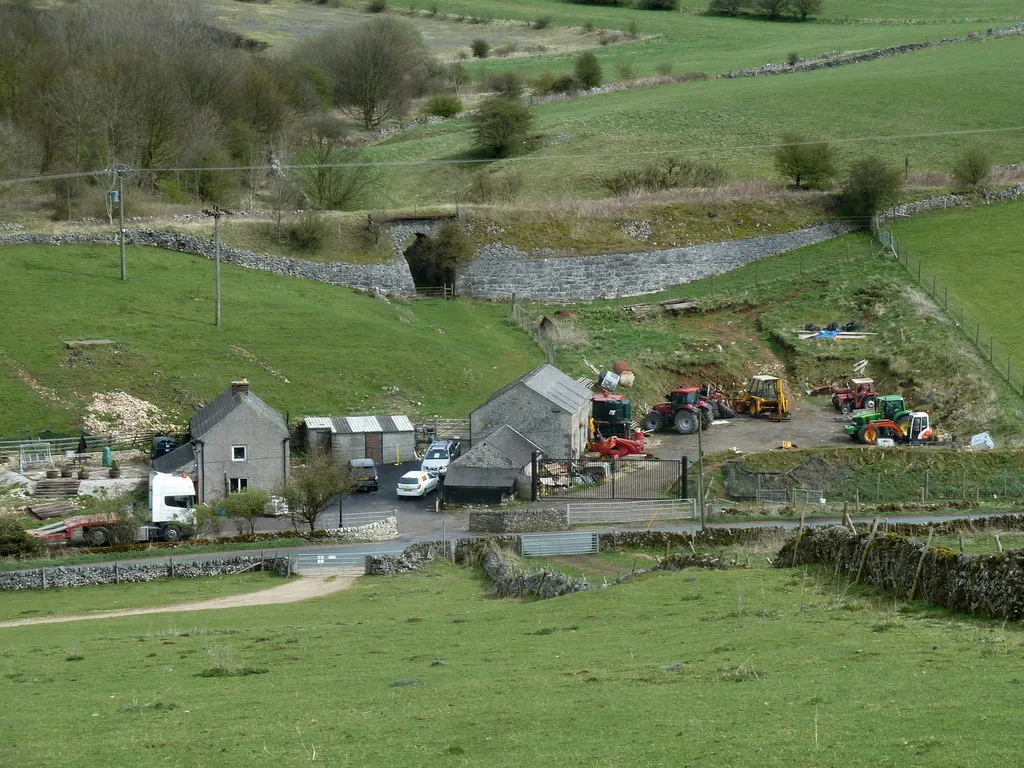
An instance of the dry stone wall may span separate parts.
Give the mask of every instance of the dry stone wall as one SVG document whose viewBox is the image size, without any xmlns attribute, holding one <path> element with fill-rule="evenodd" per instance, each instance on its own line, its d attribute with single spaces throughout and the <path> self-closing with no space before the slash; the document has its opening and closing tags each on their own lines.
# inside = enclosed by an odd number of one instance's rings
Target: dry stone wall
<svg viewBox="0 0 1024 768">
<path fill-rule="evenodd" d="M 973 615 L 1017 621 L 1024 619 L 1024 551 L 1011 551 L 990 555 L 959 553 L 945 547 L 930 547 L 925 552 L 925 542 L 894 533 L 879 535 L 869 541 L 870 533 L 853 533 L 849 529 L 833 527 L 807 530 L 784 545 L 776 560 L 777 567 L 788 567 L 794 563 L 818 565 L 853 576 L 864 562 L 862 580 L 885 592 L 906 599 L 920 597 L 930 603 Z"/>
<path fill-rule="evenodd" d="M 568 521 L 565 509 L 527 509 L 493 510 L 470 511 L 468 531 L 484 533 L 507 533 L 516 532 L 520 533 L 561 531 L 568 530 Z"/>
<path fill-rule="evenodd" d="M 253 555 L 197 561 L 177 562 L 172 558 L 158 560 L 153 562 L 88 566 L 69 566 L 5 572 L 0 573 L 0 591 L 104 585 L 104 584 L 145 582 L 168 578 L 195 578 L 228 575 L 255 570 L 272 570 L 283 576 L 289 574 L 289 557 L 262 557 Z"/>
<path fill-rule="evenodd" d="M 397 517 L 390 516 L 378 521 L 361 526 L 327 529 L 323 532 L 324 536 L 340 543 L 353 542 L 379 542 L 392 540 L 398 538 L 399 534 Z"/>
</svg>

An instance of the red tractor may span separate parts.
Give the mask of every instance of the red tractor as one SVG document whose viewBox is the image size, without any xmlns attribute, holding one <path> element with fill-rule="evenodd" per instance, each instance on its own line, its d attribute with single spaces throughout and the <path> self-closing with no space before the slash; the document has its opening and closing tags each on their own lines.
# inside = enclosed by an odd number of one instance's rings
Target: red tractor
<svg viewBox="0 0 1024 768">
<path fill-rule="evenodd" d="M 876 389 L 872 378 L 853 378 L 848 383 L 846 387 L 835 391 L 832 401 L 835 408 L 843 413 L 849 413 L 854 410 L 874 410 L 877 404 L 879 396 Z"/>
<path fill-rule="evenodd" d="M 655 405 L 645 418 L 644 429 L 649 432 L 673 426 L 680 434 L 687 435 L 695 433 L 699 426 L 702 430 L 710 427 L 714 417 L 712 405 L 702 397 L 700 389 L 696 387 L 686 387 L 676 389 L 666 395 L 668 401 Z"/>
</svg>

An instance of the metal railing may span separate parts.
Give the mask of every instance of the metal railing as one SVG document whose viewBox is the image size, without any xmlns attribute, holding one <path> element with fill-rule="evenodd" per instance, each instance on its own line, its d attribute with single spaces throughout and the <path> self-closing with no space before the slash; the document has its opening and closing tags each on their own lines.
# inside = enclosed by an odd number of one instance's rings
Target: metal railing
<svg viewBox="0 0 1024 768">
<path fill-rule="evenodd" d="M 597 523 L 643 523 L 651 521 L 692 520 L 697 519 L 697 504 L 695 499 L 671 499 L 665 500 L 597 502 L 573 502 L 566 506 L 568 524 Z"/>
<path fill-rule="evenodd" d="M 520 534 L 520 554 L 525 557 L 539 557 L 555 555 L 571 555 L 596 554 L 599 550 L 599 534 L 592 532 L 582 532 L 578 533 L 554 533 Z"/>
<path fill-rule="evenodd" d="M 385 511 L 349 512 L 345 510 L 343 505 L 340 516 L 340 527 L 347 528 L 352 528 L 376 523 L 391 517 L 397 517 L 397 510 Z"/>
</svg>

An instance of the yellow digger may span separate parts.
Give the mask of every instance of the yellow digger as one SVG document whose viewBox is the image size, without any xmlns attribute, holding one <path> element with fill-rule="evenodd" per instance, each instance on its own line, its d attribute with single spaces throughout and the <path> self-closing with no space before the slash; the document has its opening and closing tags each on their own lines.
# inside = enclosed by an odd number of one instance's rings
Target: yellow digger
<svg viewBox="0 0 1024 768">
<path fill-rule="evenodd" d="M 777 377 L 766 375 L 757 375 L 752 377 L 746 391 L 732 401 L 732 407 L 739 413 L 748 413 L 752 416 L 768 415 L 776 420 L 790 419 L 791 414 L 783 380 Z"/>
</svg>

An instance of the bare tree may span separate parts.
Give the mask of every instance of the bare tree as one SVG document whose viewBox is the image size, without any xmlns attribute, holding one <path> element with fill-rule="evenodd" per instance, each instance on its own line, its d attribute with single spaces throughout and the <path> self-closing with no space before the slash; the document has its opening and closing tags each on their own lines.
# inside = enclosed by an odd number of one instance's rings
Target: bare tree
<svg viewBox="0 0 1024 768">
<path fill-rule="evenodd" d="M 294 468 L 291 477 L 278 493 L 287 503 L 291 519 L 296 531 L 302 526 L 307 526 L 310 534 L 314 532 L 320 516 L 333 498 L 340 497 L 354 489 L 355 484 L 348 466 L 339 463 L 328 453 L 320 449 L 316 449 L 308 455 L 305 463 Z"/>
<path fill-rule="evenodd" d="M 363 191 L 369 180 L 368 167 L 358 164 L 362 158 L 358 150 L 344 144 L 344 129 L 339 121 L 327 115 L 322 115 L 307 121 L 303 144 L 308 148 L 303 163 L 309 167 L 300 169 L 299 175 L 304 191 L 314 206 L 320 209 L 343 209 L 350 207 Z"/>
<path fill-rule="evenodd" d="M 802 20 L 806 20 L 811 15 L 820 13 L 822 9 L 822 0 L 790 0 L 790 5 L 793 12 L 796 16 Z"/>
<path fill-rule="evenodd" d="M 387 16 L 371 19 L 343 33 L 322 40 L 319 46 L 324 67 L 334 82 L 334 97 L 338 106 L 348 114 L 360 120 L 367 129 L 380 125 L 384 120 L 403 116 L 428 56 L 421 35 L 409 21 Z"/>
</svg>

